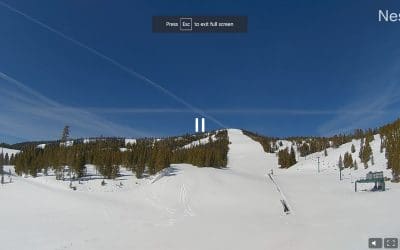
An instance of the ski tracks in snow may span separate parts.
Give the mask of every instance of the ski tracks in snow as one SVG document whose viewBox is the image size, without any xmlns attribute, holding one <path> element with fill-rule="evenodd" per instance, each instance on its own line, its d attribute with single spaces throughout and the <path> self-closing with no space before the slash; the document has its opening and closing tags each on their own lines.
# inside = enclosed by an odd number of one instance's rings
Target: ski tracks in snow
<svg viewBox="0 0 400 250">
<path fill-rule="evenodd" d="M 177 202 L 175 206 L 167 205 L 160 196 L 156 195 L 152 192 L 146 193 L 146 198 L 151 205 L 160 211 L 163 211 L 166 218 L 166 220 L 155 225 L 160 226 L 172 226 L 182 219 L 186 217 L 192 217 L 196 215 L 192 208 L 190 204 L 189 192 L 186 184 L 183 183 L 178 186 L 177 191 Z"/>
<path fill-rule="evenodd" d="M 146 200 L 155 208 L 160 211 L 164 212 L 165 216 L 167 217 L 166 222 L 159 222 L 154 225 L 158 226 L 172 226 L 175 224 L 176 224 L 175 214 L 176 210 L 165 205 L 159 197 L 154 194 L 154 193 L 151 192 L 146 194 Z"/>
<path fill-rule="evenodd" d="M 187 194 L 187 192 L 185 184 L 184 183 L 181 185 L 179 199 L 184 211 L 183 212 L 184 216 L 195 216 L 195 215 L 191 208 Z"/>
</svg>

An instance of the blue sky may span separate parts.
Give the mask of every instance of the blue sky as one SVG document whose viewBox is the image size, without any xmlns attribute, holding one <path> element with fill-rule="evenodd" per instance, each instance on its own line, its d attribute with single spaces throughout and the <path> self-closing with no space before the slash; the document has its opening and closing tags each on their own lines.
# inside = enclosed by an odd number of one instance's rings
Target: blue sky
<svg viewBox="0 0 400 250">
<path fill-rule="evenodd" d="M 207 116 L 207 129 L 226 127 L 243 128 L 274 136 L 306 135 L 325 135 L 381 125 L 398 117 L 400 95 L 399 72 L 399 57 L 400 23 L 378 23 L 377 18 L 378 9 L 387 9 L 400 13 L 400 5 L 396 0 L 329 1 L 105 1 L 22 1 L 0 0 L 0 141 L 13 142 L 25 140 L 57 139 L 65 123 L 70 125 L 73 137 L 99 136 L 165 136 L 194 132 L 194 118 L 200 113 Z M 159 34 L 151 32 L 151 17 L 155 15 L 247 15 L 249 22 L 247 33 L 233 34 Z"/>
</svg>

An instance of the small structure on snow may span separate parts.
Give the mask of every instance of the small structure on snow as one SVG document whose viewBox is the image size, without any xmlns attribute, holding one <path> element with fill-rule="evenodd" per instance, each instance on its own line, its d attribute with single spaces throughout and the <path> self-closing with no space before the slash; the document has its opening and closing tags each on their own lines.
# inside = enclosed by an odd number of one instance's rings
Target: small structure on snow
<svg viewBox="0 0 400 250">
<path fill-rule="evenodd" d="M 383 171 L 375 172 L 370 172 L 372 171 L 368 172 L 365 179 L 360 179 L 355 182 L 355 192 L 357 192 L 357 183 L 373 183 L 375 184 L 373 189 L 371 190 L 373 191 L 382 190 L 380 191 L 385 191 L 385 181 L 383 173 Z"/>
</svg>

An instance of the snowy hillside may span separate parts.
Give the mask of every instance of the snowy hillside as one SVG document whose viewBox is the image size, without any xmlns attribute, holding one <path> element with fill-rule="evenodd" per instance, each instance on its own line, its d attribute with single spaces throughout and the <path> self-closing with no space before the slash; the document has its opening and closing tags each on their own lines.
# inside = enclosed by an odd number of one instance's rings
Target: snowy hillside
<svg viewBox="0 0 400 250">
<path fill-rule="evenodd" d="M 283 149 L 288 148 L 290 149 L 293 145 L 294 150 L 297 150 L 297 146 L 291 141 L 285 140 L 279 140 L 276 142 L 278 146 L 278 150 L 282 150 Z"/>
<path fill-rule="evenodd" d="M 136 143 L 136 139 L 125 139 L 125 145 L 131 144 L 135 144 Z"/>
<path fill-rule="evenodd" d="M 54 176 L 43 176 L 35 178 L 13 177 L 13 183 L 0 186 L 0 200 L 4 201 L 0 220 L 4 226 L 0 228 L 0 235 L 7 240 L 2 241 L 2 249 L 97 249 L 175 249 L 181 250 L 226 249 L 278 249 L 288 250 L 309 249 L 313 250 L 328 249 L 367 249 L 369 237 L 398 237 L 400 225 L 394 218 L 398 215 L 394 208 L 399 208 L 400 184 L 387 183 L 387 192 L 354 192 L 354 185 L 349 177 L 340 182 L 335 165 L 340 154 L 350 150 L 351 143 L 343 145 L 338 149 L 329 149 L 326 159 L 321 152 L 300 160 L 298 164 L 288 169 L 278 169 L 276 154 L 266 154 L 259 143 L 244 135 L 241 130 L 229 129 L 228 134 L 230 142 L 227 169 L 197 168 L 188 164 L 176 164 L 152 177 L 137 179 L 129 172 L 113 181 L 107 179 L 104 187 L 100 184 L 102 180 L 93 172 L 90 180 L 75 184 L 78 191 L 73 191 L 68 187 L 69 182 L 55 181 Z M 374 151 L 375 166 L 370 168 L 383 169 L 384 160 L 379 153 L 379 147 L 375 145 L 375 140 L 371 145 Z M 321 154 L 321 173 L 316 172 L 316 158 Z M 282 200 L 286 202 L 291 211 L 287 214 L 283 211 Z M 359 171 L 354 176 L 363 174 L 362 164 L 359 164 Z M 353 142 L 358 150 L 353 154 L 358 155 L 359 142 Z M 274 172 L 270 179 L 268 174 L 272 168 Z"/>
<path fill-rule="evenodd" d="M 188 148 L 200 145 L 207 144 L 209 142 L 210 138 L 210 137 L 205 137 L 187 144 L 188 145 L 183 146 L 183 148 Z M 214 133 L 213 135 L 211 135 L 211 139 L 212 141 L 216 140 L 216 137 Z"/>
<path fill-rule="evenodd" d="M 0 154 L 3 152 L 4 155 L 8 154 L 9 156 L 14 155 L 20 152 L 21 151 L 13 149 L 5 148 L 0 147 Z"/>
<path fill-rule="evenodd" d="M 306 170 L 317 171 L 318 167 L 318 156 L 320 161 L 320 170 L 323 172 L 327 171 L 332 172 L 338 172 L 338 165 L 339 157 L 342 156 L 343 157 L 346 152 L 351 153 L 353 159 L 357 161 L 358 170 L 348 168 L 343 171 L 345 178 L 351 178 L 353 181 L 362 177 L 365 177 L 366 173 L 370 171 L 383 171 L 385 176 L 389 178 L 392 178 L 391 170 L 387 169 L 387 161 L 385 157 L 385 149 L 381 154 L 380 149 L 380 139 L 379 135 L 375 135 L 373 140 L 370 144 L 373 152 L 374 164 L 372 164 L 371 159 L 368 163 L 368 167 L 369 168 L 365 169 L 359 157 L 360 146 L 361 144 L 361 140 L 352 140 L 352 142 L 346 143 L 342 145 L 338 148 L 328 148 L 327 150 L 328 156 L 324 157 L 324 152 L 319 152 L 308 155 L 305 157 L 298 157 L 298 163 L 290 168 L 293 170 Z M 353 144 L 356 150 L 353 154 L 351 152 L 351 148 Z"/>
</svg>

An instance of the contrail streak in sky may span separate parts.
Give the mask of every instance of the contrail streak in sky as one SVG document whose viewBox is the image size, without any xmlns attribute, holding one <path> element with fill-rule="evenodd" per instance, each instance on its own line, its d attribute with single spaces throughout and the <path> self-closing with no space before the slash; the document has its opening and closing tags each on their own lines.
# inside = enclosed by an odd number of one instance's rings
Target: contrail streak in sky
<svg viewBox="0 0 400 250">
<path fill-rule="evenodd" d="M 95 55 L 107 61 L 130 75 L 142 80 L 172 98 L 178 102 L 182 104 L 194 112 L 203 116 L 214 122 L 218 125 L 224 128 L 227 127 L 215 118 L 207 114 L 200 109 L 195 107 L 183 99 L 173 93 L 159 84 L 155 82 L 143 75 L 135 71 L 120 63 L 116 60 L 110 57 L 67 35 L 32 17 L 25 13 L 7 4 L 0 0 L 0 5 L 22 16 L 28 20 L 48 30 L 80 47 L 85 49 Z"/>
</svg>

